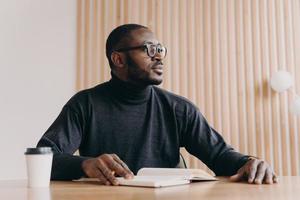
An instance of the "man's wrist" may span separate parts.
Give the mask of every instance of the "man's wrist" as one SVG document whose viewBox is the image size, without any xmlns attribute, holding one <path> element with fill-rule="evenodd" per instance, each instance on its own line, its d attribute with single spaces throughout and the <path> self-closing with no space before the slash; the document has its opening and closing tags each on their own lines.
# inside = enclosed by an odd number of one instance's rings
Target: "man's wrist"
<svg viewBox="0 0 300 200">
<path fill-rule="evenodd" d="M 244 156 L 239 160 L 236 170 L 237 171 L 242 167 L 249 161 L 255 159 L 260 159 L 254 156 L 248 155 L 246 155 Z"/>
<path fill-rule="evenodd" d="M 247 160 L 249 161 L 250 160 L 256 160 L 260 158 L 253 156 L 249 156 Z"/>
</svg>

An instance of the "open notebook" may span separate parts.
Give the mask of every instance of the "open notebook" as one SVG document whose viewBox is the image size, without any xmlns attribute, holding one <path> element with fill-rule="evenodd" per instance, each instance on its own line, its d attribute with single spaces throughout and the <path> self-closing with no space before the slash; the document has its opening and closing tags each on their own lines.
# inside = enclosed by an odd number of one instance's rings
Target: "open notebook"
<svg viewBox="0 0 300 200">
<path fill-rule="evenodd" d="M 130 186 L 153 187 L 159 187 L 172 186 L 177 185 L 188 184 L 192 181 L 212 181 L 217 180 L 217 179 L 206 172 L 200 169 L 190 169 L 168 168 L 143 168 L 138 171 L 138 172 L 136 176 L 132 179 L 117 178 L 120 184 L 121 185 Z"/>
</svg>

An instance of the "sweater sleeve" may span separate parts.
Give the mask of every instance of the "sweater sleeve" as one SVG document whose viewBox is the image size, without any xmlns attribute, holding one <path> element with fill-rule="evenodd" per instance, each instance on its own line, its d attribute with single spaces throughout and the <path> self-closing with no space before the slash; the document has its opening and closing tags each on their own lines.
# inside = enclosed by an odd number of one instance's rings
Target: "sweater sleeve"
<svg viewBox="0 0 300 200">
<path fill-rule="evenodd" d="M 52 165 L 51 178 L 53 180 L 68 180 L 77 179 L 83 177 L 84 173 L 81 167 L 81 163 L 88 157 L 76 156 L 72 154 L 78 149 L 82 141 L 84 121 L 83 117 L 76 112 L 69 106 L 66 105 L 61 112 L 57 118 L 54 122 L 42 137 L 39 141 L 37 145 L 39 147 L 44 146 L 51 147 L 54 152 Z"/>
<path fill-rule="evenodd" d="M 188 117 L 184 134 L 184 146 L 188 152 L 195 156 L 205 163 L 217 176 L 227 176 L 235 174 L 239 168 L 243 166 L 247 161 L 249 156 L 244 155 L 234 150 L 230 145 L 226 144 L 224 140 L 220 134 L 212 128 L 210 126 L 199 110 L 195 108 L 188 116 Z"/>
</svg>

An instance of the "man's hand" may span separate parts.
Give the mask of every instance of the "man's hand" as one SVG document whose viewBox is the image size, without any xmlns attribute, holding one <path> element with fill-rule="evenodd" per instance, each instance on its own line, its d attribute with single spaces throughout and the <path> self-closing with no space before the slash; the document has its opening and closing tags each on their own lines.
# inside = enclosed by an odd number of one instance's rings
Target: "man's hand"
<svg viewBox="0 0 300 200">
<path fill-rule="evenodd" d="M 240 181 L 245 180 L 249 182 L 247 183 L 261 184 L 263 183 L 270 184 L 279 182 L 277 177 L 270 166 L 266 161 L 254 158 L 250 158 L 245 165 L 238 170 L 237 174 L 234 175 L 230 177 L 231 182 L 232 181 Z"/>
<path fill-rule="evenodd" d="M 101 156 L 83 161 L 82 166 L 82 168 L 86 175 L 91 178 L 97 178 L 101 181 L 100 182 L 106 185 L 117 185 L 119 184 L 115 176 L 116 175 L 118 175 L 125 178 L 133 178 L 134 175 L 125 163 L 115 154 L 103 154 Z"/>
</svg>

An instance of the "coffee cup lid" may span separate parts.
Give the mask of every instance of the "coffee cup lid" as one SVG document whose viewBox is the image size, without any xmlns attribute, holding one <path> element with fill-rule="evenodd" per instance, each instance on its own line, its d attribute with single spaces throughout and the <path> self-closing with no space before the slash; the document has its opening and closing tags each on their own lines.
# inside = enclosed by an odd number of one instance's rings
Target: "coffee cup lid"
<svg viewBox="0 0 300 200">
<path fill-rule="evenodd" d="M 25 155 L 32 154 L 48 154 L 52 153 L 52 151 L 51 147 L 39 147 L 35 148 L 27 148 L 25 153 L 24 153 Z"/>
</svg>

